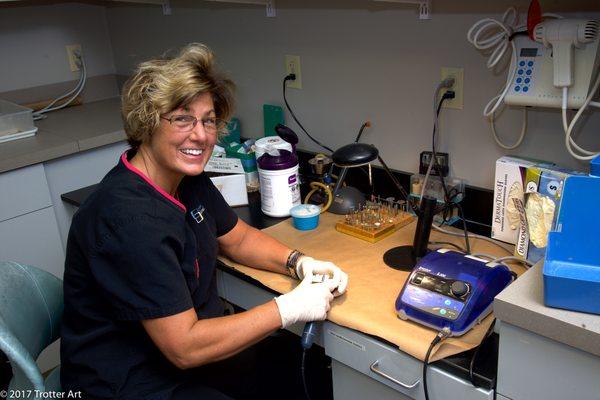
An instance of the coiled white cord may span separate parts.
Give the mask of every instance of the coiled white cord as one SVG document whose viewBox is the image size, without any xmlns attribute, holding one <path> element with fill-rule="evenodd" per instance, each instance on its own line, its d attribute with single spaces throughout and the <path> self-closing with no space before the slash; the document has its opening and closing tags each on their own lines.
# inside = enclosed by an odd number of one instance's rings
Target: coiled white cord
<svg viewBox="0 0 600 400">
<path fill-rule="evenodd" d="M 562 105 L 561 109 L 562 115 L 563 128 L 565 133 L 565 145 L 569 153 L 575 158 L 582 161 L 588 161 L 600 155 L 600 152 L 595 152 L 587 150 L 579 146 L 572 138 L 572 132 L 576 123 L 586 108 L 591 104 L 595 106 L 597 103 L 591 101 L 597 92 L 600 85 L 600 72 L 599 72 L 592 88 L 583 104 L 569 124 L 567 115 L 568 87 L 563 87 Z M 581 153 L 583 154 L 578 154 L 577 152 Z"/>
<path fill-rule="evenodd" d="M 490 127 L 494 138 L 497 144 L 501 147 L 507 150 L 512 150 L 518 147 L 522 142 L 525 136 L 527 129 L 527 108 L 523 106 L 523 117 L 520 135 L 516 142 L 511 145 L 507 145 L 502 142 L 498 136 L 496 132 L 495 125 L 495 121 L 494 114 L 490 118 Z"/>
<path fill-rule="evenodd" d="M 518 25 L 518 14 L 515 7 L 509 7 L 503 15 L 501 21 L 491 18 L 485 18 L 476 22 L 467 33 L 467 40 L 476 48 L 480 50 L 486 50 L 493 49 L 486 63 L 487 69 L 493 69 L 504 57 L 510 47 L 512 52 L 512 56 L 516 58 L 516 48 L 514 44 L 510 39 L 514 32 L 521 31 L 527 26 L 523 24 Z M 484 108 L 483 116 L 493 118 L 495 113 L 502 103 L 513 79 L 516 68 L 511 64 L 506 83 L 500 93 L 489 101 Z"/>
<path fill-rule="evenodd" d="M 518 24 L 518 14 L 515 7 L 509 7 L 503 15 L 501 21 L 491 18 L 485 18 L 476 22 L 469 30 L 467 34 L 467 40 L 476 48 L 480 50 L 486 50 L 493 49 L 486 64 L 488 69 L 492 69 L 503 59 L 510 46 L 511 52 L 511 56 L 516 60 L 516 47 L 510 39 L 514 32 L 521 31 L 527 26 Z M 490 120 L 490 126 L 495 142 L 501 147 L 508 150 L 514 149 L 521 144 L 525 136 L 527 129 L 527 111 L 524 107 L 522 126 L 520 136 L 514 144 L 509 145 L 502 142 L 498 136 L 495 127 L 495 113 L 503 103 L 505 97 L 516 72 L 515 66 L 511 63 L 506 83 L 498 95 L 492 98 L 486 105 L 482 114 Z"/>
<path fill-rule="evenodd" d="M 512 59 L 516 60 L 516 46 L 510 37 L 516 32 L 521 32 L 526 31 L 526 24 L 518 24 L 518 14 L 516 8 L 511 6 L 505 12 L 502 17 L 501 21 L 491 18 L 485 18 L 476 22 L 467 33 L 467 40 L 476 48 L 480 50 L 486 50 L 493 49 L 486 64 L 488 69 L 494 68 L 503 58 L 510 47 Z M 523 107 L 523 118 L 520 135 L 516 142 L 509 145 L 502 142 L 497 134 L 495 124 L 495 113 L 503 103 L 504 98 L 510 88 L 517 69 L 515 64 L 510 64 L 506 82 L 500 93 L 491 99 L 484 108 L 483 115 L 490 119 L 490 127 L 496 144 L 506 150 L 511 150 L 517 148 L 522 142 L 525 136 L 527 129 L 527 108 Z M 559 14 L 545 13 L 543 17 L 562 18 Z"/>
</svg>

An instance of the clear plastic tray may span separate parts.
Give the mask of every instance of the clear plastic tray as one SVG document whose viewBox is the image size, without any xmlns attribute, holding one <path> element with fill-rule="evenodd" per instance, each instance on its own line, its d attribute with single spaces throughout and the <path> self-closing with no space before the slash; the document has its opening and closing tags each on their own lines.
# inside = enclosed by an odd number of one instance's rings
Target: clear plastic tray
<svg viewBox="0 0 600 400">
<path fill-rule="evenodd" d="M 32 114 L 33 110 L 4 100 L 0 99 L 0 143 L 21 138 L 28 137 L 35 135 L 37 131 L 37 127 L 34 126 Z"/>
<path fill-rule="evenodd" d="M 451 177 L 445 177 L 444 180 L 447 189 L 452 201 L 457 202 L 461 201 L 464 195 L 464 188 L 465 184 L 463 179 Z M 427 186 L 423 194 L 435 197 L 440 202 L 444 202 L 445 195 L 440 176 L 430 175 L 426 184 Z M 410 195 L 420 199 L 423 186 L 424 176 L 419 174 L 415 174 L 410 177 L 411 184 L 410 189 L 411 187 Z"/>
<path fill-rule="evenodd" d="M 445 194 L 441 180 L 439 176 L 430 175 L 427 181 L 424 194 L 433 197 L 437 199 L 438 204 L 444 204 Z M 445 177 L 444 181 L 452 202 L 461 202 L 464 196 L 464 189 L 465 183 L 463 179 L 451 177 Z M 411 185 L 410 197 L 416 200 L 420 200 L 423 186 L 424 175 L 415 174 L 410 177 Z M 454 207 L 443 216 L 441 214 L 434 216 L 434 222 L 438 223 L 443 221 L 448 224 L 452 224 L 459 220 L 458 210 Z"/>
</svg>

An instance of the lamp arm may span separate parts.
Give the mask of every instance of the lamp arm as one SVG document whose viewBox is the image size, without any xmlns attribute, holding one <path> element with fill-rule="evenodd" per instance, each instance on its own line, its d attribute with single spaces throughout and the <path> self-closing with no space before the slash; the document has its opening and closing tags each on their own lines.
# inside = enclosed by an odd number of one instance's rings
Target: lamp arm
<svg viewBox="0 0 600 400">
<path fill-rule="evenodd" d="M 347 173 L 348 168 L 346 167 L 341 167 L 341 170 L 338 178 L 334 187 L 333 193 L 333 197 L 335 197 L 340 187 L 341 187 Z"/>
<path fill-rule="evenodd" d="M 388 175 L 395 185 L 407 202 L 407 203 L 412 209 L 414 213 L 418 216 L 420 215 L 420 211 L 418 207 L 410 201 L 409 195 L 406 191 L 398 181 L 389 168 L 383 160 L 381 156 L 378 155 L 377 157 L 379 161 Z"/>
</svg>

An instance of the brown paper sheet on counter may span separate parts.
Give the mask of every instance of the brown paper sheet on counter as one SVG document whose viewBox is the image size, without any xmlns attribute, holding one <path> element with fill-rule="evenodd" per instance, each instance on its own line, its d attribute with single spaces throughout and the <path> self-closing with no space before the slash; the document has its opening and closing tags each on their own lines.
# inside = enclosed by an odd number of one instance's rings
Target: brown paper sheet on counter
<svg viewBox="0 0 600 400">
<path fill-rule="evenodd" d="M 416 220 L 388 237 L 374 244 L 339 232 L 335 230 L 335 223 L 343 217 L 325 212 L 320 217 L 319 227 L 310 231 L 299 231 L 294 228 L 290 219 L 265 229 L 264 231 L 290 247 L 297 249 L 315 258 L 333 262 L 345 271 L 349 276 L 349 284 L 346 294 L 335 299 L 327 319 L 340 325 L 382 338 L 398 346 L 400 350 L 423 361 L 430 343 L 438 333 L 413 322 L 400 320 L 395 313 L 395 301 L 409 273 L 389 268 L 383 261 L 383 255 L 389 248 L 412 243 Z M 461 337 L 449 338 L 435 347 L 429 360 L 434 361 L 469 350 L 479 345 L 492 321 L 492 317 L 488 316 L 483 322 Z M 296 287 L 297 281 L 283 275 L 250 268 L 221 257 L 221 261 L 233 268 L 257 280 L 269 288 L 281 293 L 285 293 Z M 478 239 L 470 239 L 472 252 L 503 256 L 509 254 L 491 243 Z M 464 247 L 464 239 L 432 231 L 430 240 L 452 242 Z M 518 267 L 512 267 L 519 274 L 524 271 Z"/>
</svg>

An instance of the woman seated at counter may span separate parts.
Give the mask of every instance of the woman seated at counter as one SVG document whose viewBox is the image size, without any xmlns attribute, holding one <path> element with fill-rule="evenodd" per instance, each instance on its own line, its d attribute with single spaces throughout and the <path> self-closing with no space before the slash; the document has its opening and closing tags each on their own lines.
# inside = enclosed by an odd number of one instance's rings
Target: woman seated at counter
<svg viewBox="0 0 600 400">
<path fill-rule="evenodd" d="M 61 378 L 63 389 L 81 391 L 84 398 L 150 399 L 228 398 L 205 381 L 212 365 L 236 355 L 277 330 L 299 322 L 325 319 L 334 295 L 344 294 L 348 276 L 332 263 L 316 260 L 286 246 L 239 219 L 203 171 L 211 155 L 219 133 L 223 131 L 233 108 L 233 83 L 214 69 L 212 52 L 202 44 L 190 44 L 175 57 L 142 62 L 122 91 L 122 115 L 130 149 L 122 155 L 118 164 L 104 178 L 95 193 L 90 196 L 74 217 L 68 239 L 64 281 L 65 303 L 61 347 Z M 247 311 L 225 317 L 223 304 L 217 293 L 215 269 L 217 252 L 245 265 L 294 277 L 302 281 L 294 290 Z M 332 278 L 322 283 L 311 283 L 313 274 L 327 274 Z"/>
</svg>

